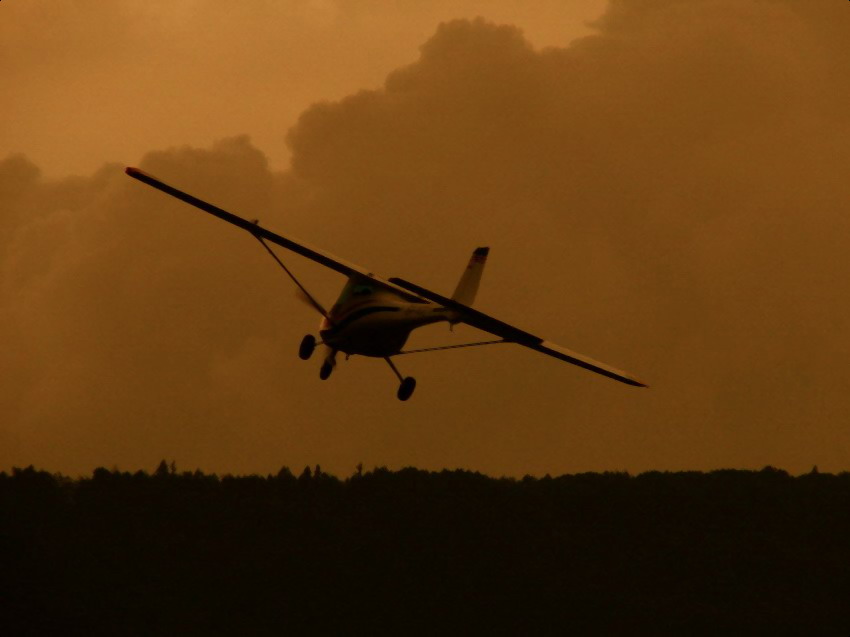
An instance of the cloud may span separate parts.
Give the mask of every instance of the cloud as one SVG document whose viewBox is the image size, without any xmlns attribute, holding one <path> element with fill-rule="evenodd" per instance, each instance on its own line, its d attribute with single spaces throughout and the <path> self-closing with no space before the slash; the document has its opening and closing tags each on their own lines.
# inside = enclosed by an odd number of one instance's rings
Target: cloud
<svg viewBox="0 0 850 637">
<path fill-rule="evenodd" d="M 315 317 L 295 301 L 286 282 L 252 239 L 134 182 L 111 165 L 89 178 L 47 181 L 21 156 L 0 163 L 2 298 L 0 321 L 10 343 L 0 371 L 14 381 L 0 389 L 0 406 L 14 416 L 4 428 L 0 462 L 83 470 L 99 463 L 151 467 L 162 455 L 213 470 L 276 470 L 280 464 L 321 463 L 324 469 L 346 472 L 357 463 L 477 468 L 494 473 L 774 465 L 796 470 L 846 468 L 850 442 L 841 424 L 850 416 L 847 270 L 849 121 L 839 104 L 847 97 L 848 46 L 837 10 L 789 0 L 768 2 L 619 0 L 597 24 L 598 33 L 563 48 L 535 49 L 516 28 L 476 19 L 447 22 L 423 45 L 419 60 L 390 74 L 383 86 L 309 108 L 288 135 L 293 167 L 284 173 L 269 170 L 265 155 L 245 138 L 226 139 L 209 149 L 183 148 L 149 153 L 141 167 L 212 201 L 391 276 L 403 276 L 439 291 L 450 291 L 472 247 L 488 244 L 494 248 L 480 295 L 481 309 L 646 378 L 653 387 L 640 392 L 510 346 L 399 359 L 421 384 L 409 405 L 395 402 L 392 373 L 379 362 L 352 358 L 324 385 L 294 354 L 302 333 L 313 329 Z M 293 259 L 327 303 L 341 280 Z M 458 342 L 475 334 L 434 329 L 419 338 L 422 343 Z"/>
<path fill-rule="evenodd" d="M 605 0 L 474 0 L 418 2 L 366 2 L 299 0 L 280 2 L 260 0 L 224 4 L 213 0 L 148 1 L 112 0 L 108 5 L 90 0 L 78 0 L 54 7 L 42 2 L 4 2 L 0 24 L 0 60 L 10 89 L 4 96 L 4 116 L 0 121 L 0 157 L 10 152 L 26 152 L 48 175 L 85 174 L 96 169 L 105 159 L 135 162 L 149 149 L 185 144 L 203 146 L 218 138 L 249 132 L 277 167 L 285 167 L 289 159 L 283 139 L 301 111 L 316 100 L 336 99 L 360 88 L 378 86 L 389 70 L 415 59 L 418 45 L 446 18 L 488 16 L 494 20 L 522 23 L 535 44 L 564 44 L 588 31 L 585 21 L 600 14 Z"/>
</svg>

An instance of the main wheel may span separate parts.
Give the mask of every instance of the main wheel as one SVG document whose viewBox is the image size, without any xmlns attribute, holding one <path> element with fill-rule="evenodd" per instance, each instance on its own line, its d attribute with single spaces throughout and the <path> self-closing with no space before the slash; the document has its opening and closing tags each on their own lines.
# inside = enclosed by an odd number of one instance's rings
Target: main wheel
<svg viewBox="0 0 850 637">
<path fill-rule="evenodd" d="M 316 344 L 316 338 L 311 334 L 304 336 L 299 348 L 299 357 L 303 360 L 308 360 L 313 354 Z"/>
<path fill-rule="evenodd" d="M 402 401 L 406 401 L 410 398 L 414 391 L 416 386 L 416 380 L 412 377 L 404 378 L 399 387 L 397 394 L 398 399 Z"/>
<path fill-rule="evenodd" d="M 321 380 L 325 380 L 329 378 L 333 370 L 333 365 L 326 362 L 321 365 L 319 375 Z"/>
</svg>

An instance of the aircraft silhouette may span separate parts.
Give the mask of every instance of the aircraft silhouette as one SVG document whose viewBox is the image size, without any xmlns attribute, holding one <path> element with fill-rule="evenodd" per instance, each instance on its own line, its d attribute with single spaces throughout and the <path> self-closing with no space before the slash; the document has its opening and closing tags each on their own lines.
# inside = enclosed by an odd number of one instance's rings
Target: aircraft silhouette
<svg viewBox="0 0 850 637">
<path fill-rule="evenodd" d="M 304 337 L 299 348 L 300 359 L 309 360 L 318 344 L 325 348 L 319 378 L 326 380 L 335 368 L 337 353 L 384 358 L 399 380 L 397 396 L 402 401 L 409 399 L 416 386 L 415 378 L 402 376 L 391 359 L 395 355 L 504 343 L 518 344 L 627 384 L 642 387 L 647 386 L 626 373 L 555 344 L 472 308 L 489 251 L 487 247 L 479 247 L 473 253 L 451 297 L 446 297 L 400 278 L 384 279 L 367 270 L 300 241 L 281 236 L 262 227 L 255 221 L 249 221 L 177 189 L 136 168 L 127 167 L 127 175 L 249 232 L 259 241 L 297 286 L 299 297 L 322 315 L 318 342 L 312 333 Z M 349 277 L 336 303 L 328 310 L 312 296 L 279 258 L 267 242 L 283 247 Z M 436 322 L 465 323 L 500 338 L 493 340 L 404 351 L 404 346 L 412 330 Z"/>
</svg>

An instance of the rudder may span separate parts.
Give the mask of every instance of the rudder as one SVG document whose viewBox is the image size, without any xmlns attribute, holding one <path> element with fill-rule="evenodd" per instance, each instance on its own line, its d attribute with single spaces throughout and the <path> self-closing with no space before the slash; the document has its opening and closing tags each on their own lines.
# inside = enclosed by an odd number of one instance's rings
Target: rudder
<svg viewBox="0 0 850 637">
<path fill-rule="evenodd" d="M 474 251 L 464 272 L 461 277 L 451 298 L 455 301 L 464 305 L 471 306 L 475 299 L 485 264 L 489 253 L 489 247 L 478 247 Z"/>
</svg>

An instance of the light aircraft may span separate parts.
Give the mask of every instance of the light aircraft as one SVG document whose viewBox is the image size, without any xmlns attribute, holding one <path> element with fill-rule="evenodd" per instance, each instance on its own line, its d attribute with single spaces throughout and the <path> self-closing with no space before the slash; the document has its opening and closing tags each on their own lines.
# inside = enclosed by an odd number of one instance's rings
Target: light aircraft
<svg viewBox="0 0 850 637">
<path fill-rule="evenodd" d="M 390 357 L 405 354 L 504 343 L 518 344 L 627 384 L 642 387 L 647 386 L 626 373 L 559 346 L 472 308 L 489 250 L 483 246 L 475 250 L 452 296 L 446 297 L 399 278 L 384 279 L 363 268 L 299 241 L 276 234 L 260 226 L 257 220 L 249 221 L 177 189 L 136 168 L 128 167 L 125 172 L 131 177 L 247 231 L 257 239 L 297 286 L 299 297 L 322 315 L 319 331 L 320 343 L 312 333 L 304 336 L 299 349 L 300 359 L 309 360 L 317 345 L 322 345 L 324 350 L 319 378 L 326 380 L 335 368 L 337 353 L 383 358 L 400 381 L 396 396 L 403 401 L 409 399 L 416 386 L 415 378 L 402 376 Z M 329 311 L 313 297 L 283 263 L 266 242 L 276 244 L 349 277 L 339 298 Z M 500 338 L 492 340 L 405 351 L 403 347 L 413 329 L 438 322 L 465 323 Z"/>
</svg>

